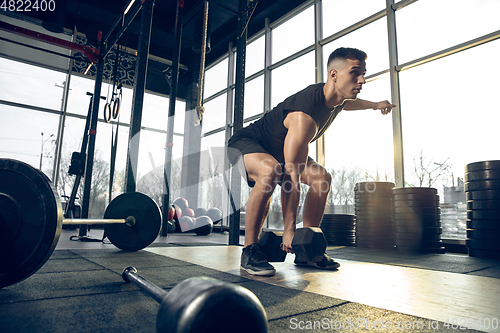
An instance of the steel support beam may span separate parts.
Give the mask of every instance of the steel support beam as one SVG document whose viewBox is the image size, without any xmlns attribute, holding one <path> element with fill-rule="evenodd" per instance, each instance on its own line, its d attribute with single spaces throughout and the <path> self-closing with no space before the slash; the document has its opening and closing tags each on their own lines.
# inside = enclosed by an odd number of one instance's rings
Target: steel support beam
<svg viewBox="0 0 500 333">
<path fill-rule="evenodd" d="M 90 123 L 89 132 L 84 134 L 88 136 L 88 144 L 86 162 L 85 166 L 84 187 L 82 201 L 82 207 L 81 218 L 88 218 L 89 211 L 92 176 L 93 164 L 95 148 L 95 142 L 96 138 L 99 109 L 100 100 L 104 71 L 104 59 L 101 51 L 97 60 L 97 69 L 95 79 L 95 83 L 92 104 L 92 109 L 90 117 Z M 79 236 L 86 236 L 87 232 L 87 225 L 81 225 L 79 231 Z"/>
<path fill-rule="evenodd" d="M 315 28 L 315 63 L 316 71 L 315 75 L 316 79 L 316 83 L 323 82 L 323 56 L 322 47 L 320 43 L 323 37 L 322 28 L 322 0 L 314 0 Z M 317 141 L 316 144 L 317 160 L 320 165 L 325 166 L 325 139 L 323 134 Z"/>
<path fill-rule="evenodd" d="M 175 33 L 175 38 L 174 51 L 172 61 L 172 68 L 171 87 L 169 99 L 168 124 L 167 129 L 167 137 L 165 149 L 164 176 L 164 187 L 162 205 L 162 212 L 163 216 L 168 216 L 168 210 L 170 206 L 172 159 L 172 155 L 175 113 L 175 107 L 177 96 L 179 74 L 179 70 L 182 35 L 182 25 L 184 10 L 184 0 L 178 0 L 176 12 Z M 161 235 L 163 236 L 167 236 L 167 228 L 162 228 Z"/>
<path fill-rule="evenodd" d="M 238 17 L 237 32 L 237 45 L 236 50 L 237 54 L 236 61 L 235 98 L 234 105 L 233 128 L 233 133 L 243 127 L 244 111 L 245 70 L 246 48 L 247 34 L 246 25 L 249 18 L 247 8 L 249 4 L 249 0 L 238 0 L 238 11 L 242 14 Z M 241 177 L 234 167 L 231 173 L 231 194 L 236 211 L 231 214 L 229 226 L 229 245 L 238 245 L 240 233 L 240 221 L 241 181 Z"/>
<path fill-rule="evenodd" d="M 77 52 L 85 54 L 92 62 L 96 61 L 99 55 L 100 50 L 87 46 L 68 41 L 55 37 L 34 31 L 20 27 L 4 22 L 0 21 L 0 30 L 8 32 L 28 38 L 63 48 Z"/>
<path fill-rule="evenodd" d="M 145 0 L 142 10 L 138 47 L 134 82 L 132 108 L 130 124 L 128 153 L 127 159 L 125 185 L 126 192 L 135 192 L 136 186 L 136 180 L 139 155 L 140 133 L 145 89 L 147 73 L 147 69 L 153 14 L 154 0 Z"/>
<path fill-rule="evenodd" d="M 399 79 L 399 73 L 397 70 L 398 63 L 396 30 L 395 11 L 393 8 L 394 0 L 386 0 L 386 10 L 388 29 L 388 36 L 390 68 L 390 78 L 392 103 L 398 105 L 392 110 L 393 130 L 394 158 L 395 183 L 397 187 L 405 187 L 404 176 L 404 168 L 403 145 L 402 128 L 401 105 Z"/>
</svg>

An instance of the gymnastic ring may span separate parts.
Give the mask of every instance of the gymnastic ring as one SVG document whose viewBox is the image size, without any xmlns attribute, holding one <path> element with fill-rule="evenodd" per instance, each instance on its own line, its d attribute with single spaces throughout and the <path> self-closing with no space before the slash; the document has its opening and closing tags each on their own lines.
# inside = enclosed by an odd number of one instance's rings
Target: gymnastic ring
<svg viewBox="0 0 500 333">
<path fill-rule="evenodd" d="M 120 98 L 118 98 L 114 101 L 113 110 L 113 114 L 112 112 L 113 119 L 117 119 L 119 113 L 121 101 Z"/>
<path fill-rule="evenodd" d="M 112 113 L 111 112 L 111 108 L 110 103 L 106 103 L 105 107 L 104 108 L 104 119 L 106 123 L 109 123 L 111 121 L 111 117 Z"/>
</svg>

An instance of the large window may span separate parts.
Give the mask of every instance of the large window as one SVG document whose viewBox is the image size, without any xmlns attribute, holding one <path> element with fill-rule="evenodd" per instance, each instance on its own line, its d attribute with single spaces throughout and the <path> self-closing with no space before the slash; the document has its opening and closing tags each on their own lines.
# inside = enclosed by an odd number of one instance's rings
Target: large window
<svg viewBox="0 0 500 333">
<path fill-rule="evenodd" d="M 21 104 L 46 108 L 58 111 L 61 109 L 61 102 L 63 94 L 63 85 L 67 76 L 63 73 L 2 58 L 0 58 L 0 100 L 4 100 Z"/>
<path fill-rule="evenodd" d="M 327 68 L 326 63 L 330 54 L 336 49 L 340 47 L 350 47 L 359 49 L 367 53 L 368 57 L 366 61 L 367 76 L 389 69 L 389 61 L 387 41 L 387 22 L 386 18 L 382 18 L 368 25 L 325 45 L 323 49 L 324 59 L 324 77 L 327 78 Z"/>
<path fill-rule="evenodd" d="M 384 9 L 386 5 L 385 0 L 357 0 L 341 1 L 327 0 L 322 2 L 323 37 L 327 37 L 344 29 Z"/>
<path fill-rule="evenodd" d="M 275 69 L 271 73 L 271 107 L 274 107 L 289 96 L 307 87 L 307 86 L 315 83 L 315 74 L 314 70 L 315 66 L 314 52 L 309 52 L 309 53 Z"/>
<path fill-rule="evenodd" d="M 204 98 L 206 98 L 214 94 L 227 87 L 228 69 L 228 59 L 227 57 L 214 66 L 206 70 L 205 74 L 204 83 L 204 90 L 203 94 Z"/>
<path fill-rule="evenodd" d="M 500 69 L 488 61 L 486 55 L 500 55 L 500 41 L 495 41 L 400 73 L 401 88 L 403 136 L 405 163 L 405 180 L 409 185 L 438 187 L 457 185 L 456 178 L 463 177 L 465 165 L 469 163 L 500 158 L 500 153 L 494 147 L 500 140 L 498 125 L 500 121 L 500 110 L 494 92 L 500 90 L 500 83 L 494 79 L 500 75 Z"/>
<path fill-rule="evenodd" d="M 485 0 L 476 1 L 468 0 L 420 0 L 396 12 L 399 63 L 401 64 L 482 36 L 500 30 L 500 22 L 497 15 L 500 11 L 500 2 Z"/>
<path fill-rule="evenodd" d="M 244 103 L 244 119 L 255 115 L 260 114 L 264 111 L 264 76 L 262 75 L 250 81 L 245 83 L 245 95 L 246 97 Z"/>
<path fill-rule="evenodd" d="M 314 44 L 314 8 L 311 6 L 291 19 L 273 29 L 272 30 L 272 62 L 275 63 L 313 44 Z"/>
<path fill-rule="evenodd" d="M 247 45 L 246 50 L 245 76 L 246 77 L 250 76 L 255 73 L 263 69 L 265 64 L 265 38 L 266 37 L 262 36 Z"/>
<path fill-rule="evenodd" d="M 216 98 L 204 104 L 205 111 L 203 117 L 203 127 L 202 129 L 203 133 L 206 133 L 216 129 L 224 126 L 226 121 L 226 104 L 227 94 L 222 94 Z"/>
</svg>

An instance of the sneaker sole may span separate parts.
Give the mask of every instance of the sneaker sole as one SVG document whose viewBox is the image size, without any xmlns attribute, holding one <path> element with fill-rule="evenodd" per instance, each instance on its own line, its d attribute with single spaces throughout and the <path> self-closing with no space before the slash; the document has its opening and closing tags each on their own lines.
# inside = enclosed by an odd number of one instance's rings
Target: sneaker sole
<svg viewBox="0 0 500 333">
<path fill-rule="evenodd" d="M 244 270 L 248 273 L 252 275 L 265 276 L 274 276 L 276 272 L 275 270 L 269 270 L 255 271 L 249 268 L 245 268 L 242 266 L 239 267 Z"/>
<path fill-rule="evenodd" d="M 316 265 L 318 264 L 313 262 L 309 262 L 307 263 L 295 263 L 295 265 L 303 267 L 312 267 L 324 270 L 334 270 L 339 269 L 337 268 L 341 266 L 340 265 L 339 263 L 335 263 L 335 265 L 332 265 L 323 267 Z"/>
</svg>

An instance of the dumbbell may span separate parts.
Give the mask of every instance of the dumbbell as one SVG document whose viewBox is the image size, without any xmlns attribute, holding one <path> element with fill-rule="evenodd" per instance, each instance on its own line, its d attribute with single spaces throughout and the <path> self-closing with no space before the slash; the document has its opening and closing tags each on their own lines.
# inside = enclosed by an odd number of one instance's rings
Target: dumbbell
<svg viewBox="0 0 500 333">
<path fill-rule="evenodd" d="M 200 333 L 205 332 L 209 333 L 216 332 L 246 332 L 250 333 L 267 332 L 268 328 L 267 317 L 265 310 L 258 298 L 246 288 L 207 277 L 195 277 L 184 280 L 171 289 L 168 293 L 161 288 L 138 275 L 135 267 L 126 267 L 121 274 L 125 282 L 133 282 L 160 304 L 156 322 L 157 332 L 170 332 L 183 333 L 192 332 Z"/>
<path fill-rule="evenodd" d="M 319 262 L 323 260 L 327 245 L 326 239 L 321 229 L 316 227 L 311 227 L 309 228 L 300 228 L 296 230 L 292 242 L 292 247 L 295 254 L 297 262 Z M 262 232 L 258 243 L 262 251 L 267 257 L 269 262 L 284 262 L 287 253 L 280 248 L 282 241 L 283 232 L 271 231 L 265 231 L 267 232 Z"/>
</svg>

